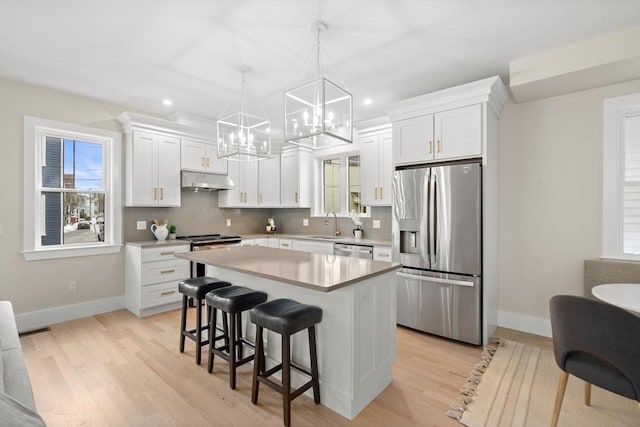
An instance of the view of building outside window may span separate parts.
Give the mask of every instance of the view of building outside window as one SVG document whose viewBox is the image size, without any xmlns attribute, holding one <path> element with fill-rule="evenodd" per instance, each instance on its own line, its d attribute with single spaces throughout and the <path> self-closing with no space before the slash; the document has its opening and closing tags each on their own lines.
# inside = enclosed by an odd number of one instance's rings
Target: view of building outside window
<svg viewBox="0 0 640 427">
<path fill-rule="evenodd" d="M 104 241 L 105 224 L 104 220 L 105 200 L 104 160 L 103 143 L 88 142 L 49 136 L 45 136 L 42 147 L 42 205 L 41 246 L 48 246 L 90 243 Z"/>
</svg>

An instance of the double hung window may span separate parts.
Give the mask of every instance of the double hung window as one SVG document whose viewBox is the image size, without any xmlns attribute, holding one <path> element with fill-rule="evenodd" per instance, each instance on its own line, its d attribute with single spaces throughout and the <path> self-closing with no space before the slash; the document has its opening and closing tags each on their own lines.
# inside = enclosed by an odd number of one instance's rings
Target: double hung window
<svg viewBox="0 0 640 427">
<path fill-rule="evenodd" d="M 347 154 L 321 160 L 322 180 L 322 207 L 321 214 L 325 214 L 331 211 L 345 215 L 351 212 L 361 213 L 365 213 L 365 208 L 361 203 L 360 176 L 360 156 L 356 154 Z"/>
</svg>

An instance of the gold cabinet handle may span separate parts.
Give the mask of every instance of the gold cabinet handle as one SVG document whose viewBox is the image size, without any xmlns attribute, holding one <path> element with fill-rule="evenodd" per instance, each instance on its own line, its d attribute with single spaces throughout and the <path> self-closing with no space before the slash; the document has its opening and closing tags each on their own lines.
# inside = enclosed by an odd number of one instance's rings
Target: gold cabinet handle
<svg viewBox="0 0 640 427">
<path fill-rule="evenodd" d="M 298 203 L 299 201 L 299 196 L 298 192 L 295 192 L 295 202 Z"/>
<path fill-rule="evenodd" d="M 171 256 L 175 254 L 175 251 L 170 251 L 172 252 L 161 252 L 160 255 L 163 256 Z"/>
<path fill-rule="evenodd" d="M 389 257 L 389 254 L 387 253 L 379 253 L 378 255 L 381 257 Z"/>
<path fill-rule="evenodd" d="M 438 152 L 438 154 L 441 150 L 441 145 L 440 140 L 437 140 L 436 145 L 436 152 Z"/>
<path fill-rule="evenodd" d="M 375 187 L 374 190 L 374 200 L 377 200 L 378 198 L 378 187 Z"/>
<path fill-rule="evenodd" d="M 431 154 L 432 152 L 432 141 L 428 141 L 428 145 L 427 150 L 428 154 Z"/>
<path fill-rule="evenodd" d="M 210 167 L 210 158 L 207 157 L 206 161 L 207 165 L 207 167 Z"/>
<path fill-rule="evenodd" d="M 160 190 L 160 200 L 163 200 L 163 187 L 161 187 Z"/>
<path fill-rule="evenodd" d="M 201 166 L 204 167 L 205 165 L 205 158 L 203 157 L 201 157 Z"/>
<path fill-rule="evenodd" d="M 382 201 L 383 197 L 383 187 L 379 187 L 380 193 L 380 198 Z"/>
<path fill-rule="evenodd" d="M 166 274 L 173 273 L 177 270 L 173 269 L 169 269 L 171 270 L 163 270 L 162 269 L 161 274 Z"/>
<path fill-rule="evenodd" d="M 153 200 L 157 200 L 157 189 L 155 186 L 153 189 Z"/>
<path fill-rule="evenodd" d="M 282 243 L 281 246 L 285 247 L 289 247 L 289 244 L 287 243 Z"/>
<path fill-rule="evenodd" d="M 161 296 L 165 296 L 174 294 L 177 291 L 173 290 L 172 291 L 168 291 L 164 292 L 161 293 Z"/>
<path fill-rule="evenodd" d="M 263 202 L 263 195 L 261 192 L 259 195 L 259 203 L 262 204 Z"/>
</svg>

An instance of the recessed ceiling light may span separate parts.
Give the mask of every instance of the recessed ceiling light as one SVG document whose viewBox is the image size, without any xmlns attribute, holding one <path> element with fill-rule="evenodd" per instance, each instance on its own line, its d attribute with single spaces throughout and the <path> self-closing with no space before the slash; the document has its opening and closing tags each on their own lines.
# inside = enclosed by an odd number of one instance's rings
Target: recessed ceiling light
<svg viewBox="0 0 640 427">
<path fill-rule="evenodd" d="M 169 99 L 165 99 L 161 102 L 166 106 L 170 106 L 174 103 Z"/>
<path fill-rule="evenodd" d="M 366 105 L 371 105 L 372 103 L 372 99 L 370 98 L 366 98 L 363 100 L 363 104 Z"/>
</svg>

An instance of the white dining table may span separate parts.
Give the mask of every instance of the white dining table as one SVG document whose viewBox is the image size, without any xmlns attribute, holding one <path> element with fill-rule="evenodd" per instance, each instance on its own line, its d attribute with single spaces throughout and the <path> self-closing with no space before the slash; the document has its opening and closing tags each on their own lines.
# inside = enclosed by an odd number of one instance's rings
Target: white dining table
<svg viewBox="0 0 640 427">
<path fill-rule="evenodd" d="M 601 300 L 625 309 L 639 313 L 640 313 L 640 283 L 613 283 L 609 284 L 604 284 L 593 287 L 592 292 L 593 296 Z"/>
</svg>

